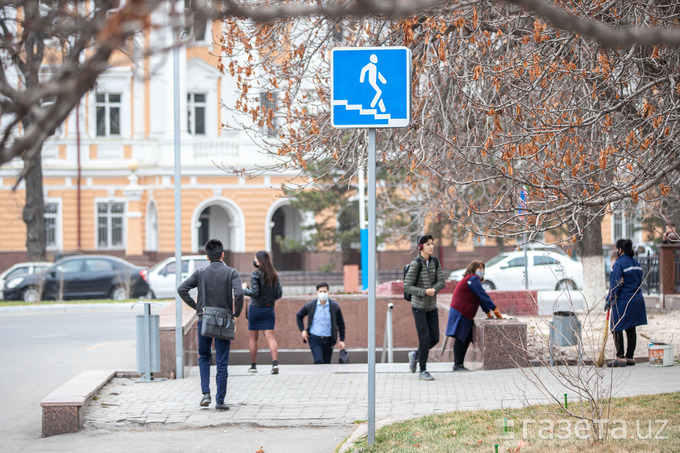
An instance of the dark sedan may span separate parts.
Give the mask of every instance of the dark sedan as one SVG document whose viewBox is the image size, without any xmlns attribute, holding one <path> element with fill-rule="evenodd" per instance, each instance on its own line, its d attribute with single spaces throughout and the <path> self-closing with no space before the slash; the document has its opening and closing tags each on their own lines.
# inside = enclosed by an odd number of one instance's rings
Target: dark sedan
<svg viewBox="0 0 680 453">
<path fill-rule="evenodd" d="M 35 302 L 46 299 L 53 299 L 58 300 L 108 298 L 119 300 L 142 297 L 149 293 L 149 286 L 147 280 L 147 269 L 136 266 L 120 258 L 103 255 L 80 255 L 63 258 L 43 272 L 24 276 L 6 282 L 4 290 L 4 300 L 22 300 L 26 302 Z"/>
</svg>

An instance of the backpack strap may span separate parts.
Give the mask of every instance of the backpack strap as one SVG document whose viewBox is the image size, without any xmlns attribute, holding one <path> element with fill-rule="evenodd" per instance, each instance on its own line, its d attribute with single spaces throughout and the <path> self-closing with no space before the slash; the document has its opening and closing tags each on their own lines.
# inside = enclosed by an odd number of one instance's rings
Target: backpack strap
<svg viewBox="0 0 680 453">
<path fill-rule="evenodd" d="M 437 279 L 439 267 L 439 260 L 435 257 L 433 255 L 432 259 L 435 265 L 435 280 L 433 284 L 437 282 Z M 418 264 L 418 278 L 419 278 L 423 265 L 423 260 L 419 253 L 416 259 L 416 260 Z"/>
</svg>

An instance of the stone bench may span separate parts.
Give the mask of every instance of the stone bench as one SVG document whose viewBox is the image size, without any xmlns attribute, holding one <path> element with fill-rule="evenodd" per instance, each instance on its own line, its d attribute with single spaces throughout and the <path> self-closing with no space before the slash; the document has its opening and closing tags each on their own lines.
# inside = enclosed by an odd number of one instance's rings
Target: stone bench
<svg viewBox="0 0 680 453">
<path fill-rule="evenodd" d="M 40 404 L 42 408 L 42 437 L 47 437 L 62 434 L 78 432 L 82 425 L 82 409 L 96 393 L 100 389 L 115 376 L 116 372 L 109 370 L 91 370 L 82 372 L 49 394 Z"/>
</svg>

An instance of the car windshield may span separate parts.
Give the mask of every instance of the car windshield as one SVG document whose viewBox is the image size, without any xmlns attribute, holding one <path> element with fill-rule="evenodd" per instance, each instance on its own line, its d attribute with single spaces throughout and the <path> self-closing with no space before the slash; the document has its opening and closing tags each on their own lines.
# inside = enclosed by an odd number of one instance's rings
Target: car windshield
<svg viewBox="0 0 680 453">
<path fill-rule="evenodd" d="M 505 254 L 501 254 L 492 258 L 485 263 L 485 267 L 488 267 L 496 264 L 506 258 L 508 256 Z"/>
</svg>

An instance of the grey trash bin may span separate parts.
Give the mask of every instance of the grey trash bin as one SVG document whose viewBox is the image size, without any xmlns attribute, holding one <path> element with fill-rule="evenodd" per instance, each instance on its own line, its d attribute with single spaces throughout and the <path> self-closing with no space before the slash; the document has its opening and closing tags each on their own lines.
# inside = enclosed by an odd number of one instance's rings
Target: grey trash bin
<svg viewBox="0 0 680 453">
<path fill-rule="evenodd" d="M 554 335 L 554 339 L 553 344 L 560 347 L 571 346 L 577 345 L 581 337 L 581 325 L 576 313 L 568 311 L 559 311 L 554 313 L 551 329 L 551 334 Z"/>
<path fill-rule="evenodd" d="M 149 381 L 151 378 L 150 374 L 160 372 L 160 349 L 159 326 L 159 315 L 150 315 L 150 302 L 144 302 L 144 315 L 136 315 L 136 322 L 137 356 L 137 371 L 145 374 L 143 380 Z"/>
<path fill-rule="evenodd" d="M 581 324 L 576 313 L 569 311 L 559 311 L 553 313 L 553 321 L 550 322 L 550 327 L 549 346 L 551 359 L 549 364 L 554 365 L 553 347 L 578 346 L 578 351 L 579 363 L 582 363 L 581 338 Z"/>
</svg>

